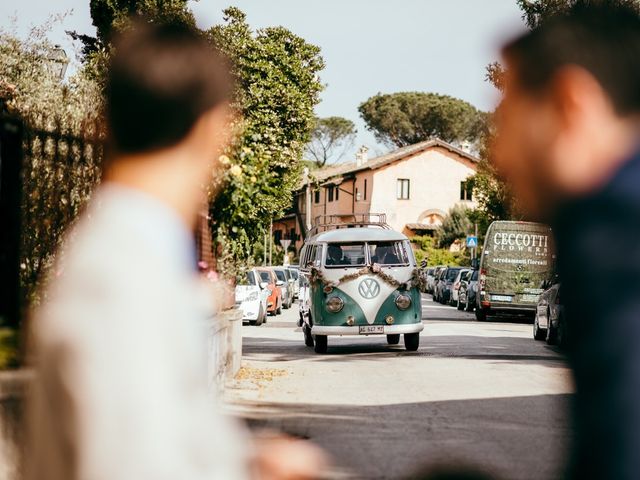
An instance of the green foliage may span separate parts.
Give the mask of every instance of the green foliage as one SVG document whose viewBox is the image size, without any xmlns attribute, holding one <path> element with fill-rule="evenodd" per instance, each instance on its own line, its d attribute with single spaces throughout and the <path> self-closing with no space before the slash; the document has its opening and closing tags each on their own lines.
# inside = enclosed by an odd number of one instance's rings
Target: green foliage
<svg viewBox="0 0 640 480">
<path fill-rule="evenodd" d="M 306 151 L 314 161 L 319 169 L 329 164 L 339 162 L 349 148 L 353 146 L 357 132 L 355 125 L 352 121 L 342 117 L 334 117 L 324 118 L 316 118 L 311 136 L 311 140 L 307 146 Z"/>
<path fill-rule="evenodd" d="M 379 94 L 370 98 L 359 106 L 359 112 L 369 128 L 378 140 L 390 146 L 402 147 L 438 137 L 448 143 L 460 143 L 464 141 L 477 142 L 485 128 L 485 114 L 467 102 L 450 96 L 432 93 L 414 92 L 403 92 L 392 94 Z"/>
<path fill-rule="evenodd" d="M 491 223 L 498 220 L 509 220 L 519 218 L 514 198 L 506 184 L 498 177 L 494 167 L 484 158 L 479 165 L 477 173 L 473 176 L 474 184 L 474 196 L 477 203 L 478 207 L 470 213 L 470 218 L 473 223 L 477 223 L 479 227 L 479 231 L 483 234 Z"/>
<path fill-rule="evenodd" d="M 96 125 L 102 101 L 99 89 L 82 71 L 63 83 L 52 75 L 47 58 L 53 47 L 46 39 L 49 28 L 61 18 L 53 18 L 43 26 L 33 29 L 27 39 L 21 39 L 6 31 L 0 31 L 0 102 L 9 113 L 23 119 L 31 141 L 25 142 L 23 198 L 22 212 L 23 226 L 21 265 L 21 280 L 26 299 L 36 300 L 37 285 L 53 262 L 53 254 L 59 247 L 63 232 L 88 199 L 91 189 L 99 175 L 100 156 L 97 151 L 79 152 L 78 143 L 70 144 L 68 136 L 98 135 Z M 34 133 L 35 128 L 50 133 Z"/>
<path fill-rule="evenodd" d="M 15 368 L 20 365 L 20 336 L 18 331 L 7 328 L 0 328 L 0 370 Z"/>
<path fill-rule="evenodd" d="M 637 0 L 540 0 L 533 2 L 529 0 L 517 0 L 517 4 L 523 13 L 523 19 L 529 28 L 533 29 L 540 25 L 550 18 L 567 13 L 569 9 L 578 4 L 594 5 L 596 4 L 617 5 L 621 6 L 632 7 L 640 12 L 640 2 Z"/>
<path fill-rule="evenodd" d="M 472 233 L 475 228 L 469 218 L 470 210 L 462 205 L 457 205 L 451 208 L 443 220 L 436 233 L 437 244 L 441 248 L 448 248 L 457 240 L 466 239 L 466 236 Z"/>
<path fill-rule="evenodd" d="M 429 266 L 452 265 L 450 266 L 469 265 L 469 260 L 460 252 L 452 252 L 447 248 L 438 248 L 436 245 L 436 238 L 426 235 L 424 236 L 415 236 L 410 239 L 414 247 L 414 253 L 419 264 L 426 259 Z"/>
<path fill-rule="evenodd" d="M 302 167 L 301 160 L 304 148 L 309 140 L 314 121 L 313 109 L 318 102 L 322 86 L 317 73 L 325 66 L 319 48 L 310 44 L 282 27 L 261 29 L 254 33 L 246 22 L 245 16 L 237 7 L 224 10 L 225 24 L 213 27 L 208 33 L 210 40 L 232 60 L 238 85 L 236 107 L 243 114 L 240 124 L 241 134 L 224 159 L 230 166 L 223 180 L 225 187 L 211 205 L 211 214 L 218 241 L 222 246 L 219 269 L 232 273 L 237 265 L 252 261 L 252 246 L 261 239 L 270 219 L 280 216 L 291 204 L 291 193 L 297 186 Z"/>
</svg>

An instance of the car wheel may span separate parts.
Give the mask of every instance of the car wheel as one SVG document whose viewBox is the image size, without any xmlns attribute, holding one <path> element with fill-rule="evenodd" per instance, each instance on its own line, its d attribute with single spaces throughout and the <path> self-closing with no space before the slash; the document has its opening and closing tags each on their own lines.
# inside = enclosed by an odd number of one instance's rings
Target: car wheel
<svg viewBox="0 0 640 480">
<path fill-rule="evenodd" d="M 261 326 L 263 323 L 263 314 L 262 309 L 261 309 L 257 317 L 257 321 L 256 319 L 255 324 L 257 326 Z"/>
<path fill-rule="evenodd" d="M 548 345 L 556 345 L 557 343 L 557 329 L 553 327 L 550 312 L 547 312 L 548 324 L 548 326 L 546 332 L 546 336 L 545 340 Z"/>
<path fill-rule="evenodd" d="M 389 334 L 385 337 L 387 337 L 387 343 L 390 345 L 396 345 L 399 343 L 400 339 L 400 334 Z"/>
<path fill-rule="evenodd" d="M 308 347 L 314 347 L 314 341 L 313 336 L 311 333 L 310 328 L 305 322 L 302 327 L 304 337 L 305 345 Z"/>
<path fill-rule="evenodd" d="M 533 336 L 535 340 L 544 340 L 546 337 L 546 331 L 545 329 L 541 329 L 539 325 L 539 317 L 537 313 L 536 313 L 533 326 Z"/>
<path fill-rule="evenodd" d="M 488 316 L 486 310 L 485 310 L 481 308 L 477 308 L 475 312 L 476 320 L 482 322 L 486 321 Z"/>
<path fill-rule="evenodd" d="M 314 351 L 319 354 L 324 354 L 327 352 L 328 348 L 328 337 L 325 335 L 315 335 L 314 341 L 315 341 Z"/>
<path fill-rule="evenodd" d="M 420 341 L 419 332 L 418 333 L 404 334 L 404 341 L 405 347 L 407 351 L 414 351 L 418 350 Z"/>
<path fill-rule="evenodd" d="M 279 304 L 276 310 L 276 315 L 278 315 L 282 314 L 282 307 L 283 309 L 282 299 L 280 299 L 279 302 Z"/>
</svg>

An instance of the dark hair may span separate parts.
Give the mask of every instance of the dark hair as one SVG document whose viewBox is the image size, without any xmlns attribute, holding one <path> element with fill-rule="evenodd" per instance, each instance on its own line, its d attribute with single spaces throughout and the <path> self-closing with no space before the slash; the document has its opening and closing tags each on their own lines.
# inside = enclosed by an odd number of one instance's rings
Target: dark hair
<svg viewBox="0 0 640 480">
<path fill-rule="evenodd" d="M 504 47 L 504 55 L 514 66 L 519 84 L 527 90 L 537 92 L 545 88 L 560 68 L 569 65 L 577 65 L 589 71 L 608 94 L 618 114 L 625 115 L 640 111 L 640 17 L 636 9 L 629 5 L 584 0 L 578 2 L 564 14 L 553 17 Z"/>
<path fill-rule="evenodd" d="M 183 25 L 162 25 L 139 22 L 134 24 L 115 41 L 115 53 L 110 63 L 106 85 L 106 117 L 109 133 L 110 146 L 116 154 L 146 152 L 171 146 L 180 142 L 188 133 L 201 115 L 210 109 L 229 100 L 231 89 L 228 67 L 221 55 L 193 28 Z"/>
</svg>

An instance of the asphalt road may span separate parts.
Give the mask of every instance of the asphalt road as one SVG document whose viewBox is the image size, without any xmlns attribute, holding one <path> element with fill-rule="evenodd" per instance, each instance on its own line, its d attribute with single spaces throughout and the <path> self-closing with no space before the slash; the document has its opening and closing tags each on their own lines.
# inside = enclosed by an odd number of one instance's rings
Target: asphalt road
<svg viewBox="0 0 640 480">
<path fill-rule="evenodd" d="M 471 314 L 433 303 L 429 296 L 423 296 L 423 319 L 425 326 L 419 351 L 410 353 L 401 346 L 387 346 L 385 337 L 329 337 L 329 353 L 319 356 L 304 345 L 301 331 L 296 327 L 297 305 L 260 327 L 244 326 L 243 367 L 238 378 L 227 392 L 227 400 L 233 413 L 247 420 L 251 428 L 277 429 L 315 442 L 331 453 L 335 467 L 324 474 L 329 478 L 398 479 L 425 465 L 472 465 L 505 479 L 549 479 L 561 477 L 566 447 L 570 434 L 565 413 L 572 390 L 570 374 L 560 352 L 532 339 L 531 325 L 512 318 L 479 324 Z"/>
</svg>

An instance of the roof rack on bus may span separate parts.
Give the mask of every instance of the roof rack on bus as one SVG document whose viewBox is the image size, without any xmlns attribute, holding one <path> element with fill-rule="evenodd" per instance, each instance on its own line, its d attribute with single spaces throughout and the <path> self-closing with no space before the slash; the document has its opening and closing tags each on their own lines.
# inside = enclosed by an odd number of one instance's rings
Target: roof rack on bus
<svg viewBox="0 0 640 480">
<path fill-rule="evenodd" d="M 352 228 L 375 227 L 390 230 L 391 228 L 386 221 L 386 214 L 382 213 L 364 213 L 362 214 L 344 214 L 322 215 L 315 218 L 314 225 L 309 232 L 309 236 L 315 235 L 321 232 L 344 228 Z"/>
</svg>

